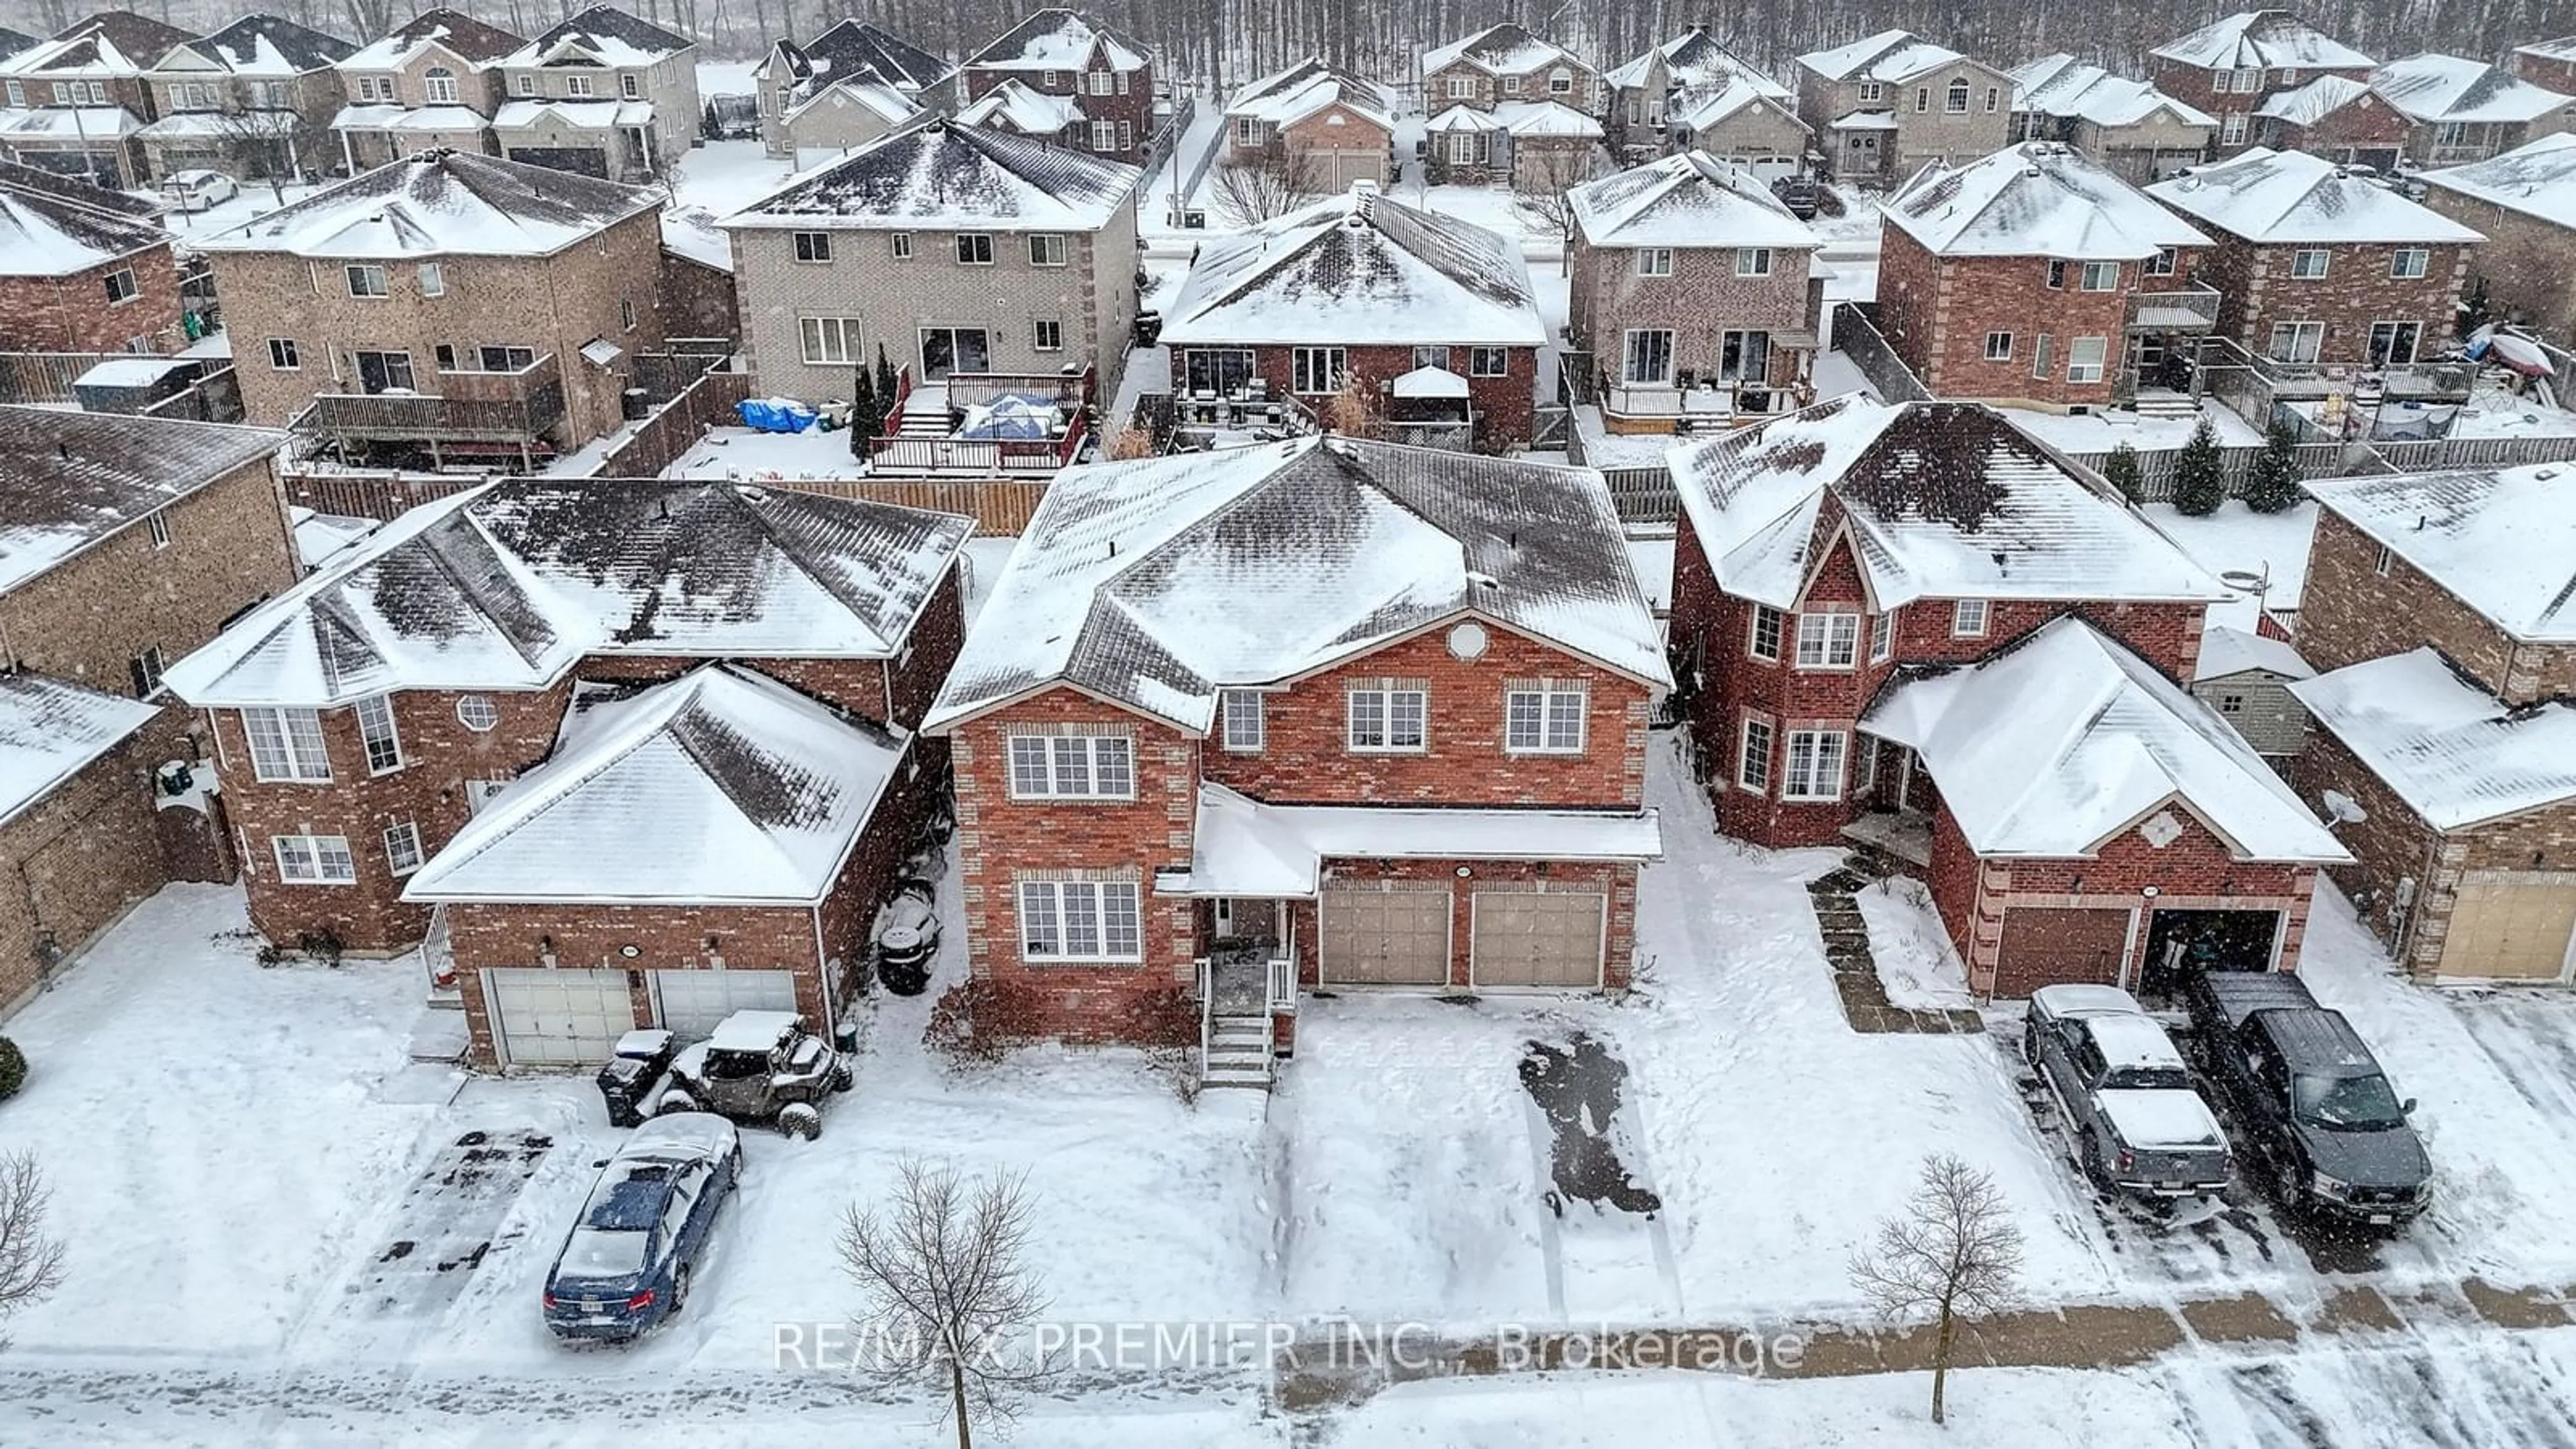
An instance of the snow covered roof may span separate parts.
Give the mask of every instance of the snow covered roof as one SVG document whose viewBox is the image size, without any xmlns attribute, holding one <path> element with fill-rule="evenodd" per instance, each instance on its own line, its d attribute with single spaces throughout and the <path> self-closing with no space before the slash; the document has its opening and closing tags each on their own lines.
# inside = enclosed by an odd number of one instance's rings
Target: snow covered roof
<svg viewBox="0 0 2576 1449">
<path fill-rule="evenodd" d="M 2292 90 L 2278 92 L 2266 98 L 2256 109 L 2255 114 L 2276 119 L 2295 126 L 2310 126 L 2337 110 L 2370 93 L 2370 85 L 2341 75 L 2329 74 L 2320 76 Z"/>
<path fill-rule="evenodd" d="M 221 29 L 172 49 L 159 62 L 157 69 L 194 71 L 215 69 L 246 77 L 283 79 L 332 67 L 356 51 L 351 43 L 272 14 L 243 15 Z"/>
<path fill-rule="evenodd" d="M 476 133 L 491 125 L 491 118 L 464 105 L 441 105 L 406 107 L 396 103 L 346 105 L 334 117 L 330 128 L 336 131 L 391 131 L 436 134 Z"/>
<path fill-rule="evenodd" d="M 1879 696 L 1859 723 L 1862 731 L 1915 749 L 1968 843 L 1980 856 L 2089 857 L 2111 838 L 2177 803 L 2227 841 L 2237 859 L 2342 863 L 2350 857 L 2289 787 L 2221 716 L 2123 645 L 2074 616 L 2063 616 L 1972 665 L 1902 677 Z"/>
<path fill-rule="evenodd" d="M 646 67 L 694 46 L 691 40 L 614 6 L 591 6 L 566 19 L 502 58 L 498 63 L 519 67 L 579 64 L 632 68 Z"/>
<path fill-rule="evenodd" d="M 0 162 L 0 276 L 69 276 L 123 256 L 170 244 L 171 235 L 157 220 L 100 209 L 63 192 L 82 183 L 37 172 L 44 182 L 21 182 L 20 175 L 36 169 Z M 100 192 L 107 197 L 122 201 L 118 193 Z"/>
<path fill-rule="evenodd" d="M 2277 68 L 2368 68 L 2377 62 L 2324 34 L 2289 10 L 2259 10 L 2232 14 L 2155 49 L 2150 54 L 2204 69 Z"/>
<path fill-rule="evenodd" d="M 897 506 L 725 483 L 527 479 L 501 482 L 412 510 L 289 591 L 261 605 L 166 673 L 172 689 L 196 705 L 322 707 L 393 689 L 543 689 L 585 654 L 875 659 L 896 654 L 971 531 L 970 519 Z"/>
<path fill-rule="evenodd" d="M 2576 100 L 2525 81 L 2491 63 L 2436 53 L 2421 53 L 2384 64 L 2372 73 L 2369 85 L 2393 108 L 2417 123 L 2524 123 L 2576 105 Z"/>
<path fill-rule="evenodd" d="M 1672 450 L 1668 464 L 1701 547 L 1725 592 L 1779 608 L 1792 608 L 1832 539 L 1820 533 L 1828 494 L 1838 503 L 1871 598 L 1881 611 L 1919 599 L 2002 598 L 2123 601 L 2225 601 L 2232 593 L 2097 480 L 2070 466 L 1983 403 L 1940 401 L 1885 405 L 1850 394 L 1774 420 Z"/>
<path fill-rule="evenodd" d="M 1583 70 L 1589 67 L 1569 51 L 1535 35 L 1519 24 L 1507 22 L 1423 53 L 1420 72 L 1428 77 L 1462 60 L 1495 76 L 1527 75 L 1560 62 Z"/>
<path fill-rule="evenodd" d="M 985 605 L 925 727 L 938 730 L 1029 693 L 1061 683 L 1193 731 L 1207 729 L 1222 688 L 1283 682 L 1444 624 L 1480 618 L 1655 685 L 1668 679 L 1655 625 L 1637 585 L 1607 490 L 1592 471 L 1343 438 L 1306 437 L 1289 443 L 1070 468 L 1056 476 Z"/>
<path fill-rule="evenodd" d="M 1839 47 L 1806 53 L 1797 57 L 1798 64 L 1829 80 L 1864 80 L 1898 84 L 1935 68 L 1966 58 L 1961 52 L 1920 40 L 1908 31 L 1894 28 Z"/>
<path fill-rule="evenodd" d="M 1691 149 L 1568 190 L 1568 203 L 1579 232 L 1596 248 L 1676 247 L 1813 249 L 1820 244 L 1819 238 L 1775 197 L 1767 185 L 1744 168 Z"/>
<path fill-rule="evenodd" d="M 1124 39 L 1069 8 L 1049 8 L 1034 13 L 966 60 L 967 67 L 1029 71 L 1077 71 L 1086 69 L 1096 49 L 1104 53 L 1112 70 L 1134 71 L 1148 64 L 1143 53 Z"/>
<path fill-rule="evenodd" d="M 939 120 L 912 130 L 890 134 L 820 169 L 805 173 L 721 223 L 728 228 L 811 228 L 821 220 L 856 227 L 990 227 L 1003 230 L 1097 230 L 1130 204 L 1143 172 L 1124 163 L 958 122 Z"/>
<path fill-rule="evenodd" d="M 2317 501 L 2519 640 L 2576 644 L 2576 476 L 2565 463 L 2321 480 L 2306 485 Z"/>
<path fill-rule="evenodd" d="M 378 531 L 383 523 L 373 518 L 324 514 L 310 508 L 290 506 L 288 513 L 300 564 L 308 570 L 318 567 L 335 557 L 343 550 Z"/>
<path fill-rule="evenodd" d="M 861 67 L 838 73 L 840 78 L 813 88 L 805 99 L 792 106 L 782 117 L 783 123 L 791 126 L 801 117 L 821 106 L 855 105 L 877 116 L 889 125 L 898 125 L 924 113 L 904 86 L 888 80 L 872 69 Z"/>
<path fill-rule="evenodd" d="M 1678 88 L 1735 82 L 1774 100 L 1788 100 L 1793 93 L 1736 55 L 1704 26 L 1692 26 L 1676 37 L 1632 58 L 1603 77 L 1612 87 L 1633 88 L 1650 83 L 1657 59 L 1663 63 L 1668 85 Z"/>
<path fill-rule="evenodd" d="M 1495 132 L 1503 129 L 1501 122 L 1491 112 L 1468 106 L 1453 106 L 1431 116 L 1424 125 L 1427 132 L 1438 134 L 1456 131 Z"/>
<path fill-rule="evenodd" d="M 134 134 L 140 139 L 161 140 L 216 137 L 229 138 L 251 135 L 284 137 L 292 134 L 302 121 L 295 111 L 280 109 L 173 112 L 139 128 Z"/>
<path fill-rule="evenodd" d="M 2072 55 L 2060 53 L 2029 62 L 2009 72 L 2015 84 L 2013 109 L 2084 121 L 2111 128 L 2140 124 L 2160 111 L 2169 112 L 2180 124 L 2214 127 L 2220 123 L 2206 112 L 2165 94 L 2147 82 L 2116 76 L 2099 66 L 2078 62 Z"/>
<path fill-rule="evenodd" d="M 647 127 L 653 124 L 654 108 L 650 102 L 612 99 L 580 100 L 551 98 L 507 100 L 493 115 L 490 124 L 499 131 L 520 129 L 556 122 L 584 130 L 608 130 Z"/>
<path fill-rule="evenodd" d="M 127 738 L 160 712 L 159 705 L 13 669 L 0 675 L 0 822 L 10 821 Z"/>
<path fill-rule="evenodd" d="M 1853 111 L 1830 122 L 1829 129 L 1840 131 L 1882 131 L 1892 133 L 1898 129 L 1898 123 L 1893 113 L 1883 110 Z"/>
<path fill-rule="evenodd" d="M 589 687 L 577 692 L 550 757 L 491 800 L 407 884 L 403 898 L 415 901 L 503 900 L 803 904 L 823 899 L 905 755 L 909 742 L 874 722 L 853 720 L 775 680 L 725 664 L 711 664 L 640 691 Z"/>
<path fill-rule="evenodd" d="M 38 37 L 0 25 L 0 60 L 5 60 L 33 47 L 39 43 Z"/>
<path fill-rule="evenodd" d="M 2515 710 L 2461 677 L 2439 653 L 2429 647 L 2367 661 L 2288 686 L 2319 725 L 2330 732 L 2434 829 L 2450 830 L 2576 797 L 2576 707 L 2559 701 Z"/>
<path fill-rule="evenodd" d="M 21 406 L 0 406 L 0 458 L 7 458 L 5 486 L 0 486 L 0 594 L 16 588 L 79 552 L 251 462 L 275 453 L 287 437 L 277 430 Z"/>
<path fill-rule="evenodd" d="M 1502 102 L 1492 112 L 1504 131 L 1516 136 L 1598 138 L 1604 134 L 1599 121 L 1591 115 L 1552 100 Z"/>
<path fill-rule="evenodd" d="M 392 162 L 195 243 L 204 250 L 281 251 L 309 258 L 384 258 L 444 255 L 547 256 L 663 204 L 664 192 L 522 162 L 444 148 L 432 148 Z"/>
<path fill-rule="evenodd" d="M 1384 89 L 1314 57 L 1240 87 L 1225 109 L 1228 117 L 1249 117 L 1271 125 L 1284 127 L 1336 105 L 1390 131 L 1394 125 L 1391 105 Z"/>
<path fill-rule="evenodd" d="M 2194 167 L 2180 175 L 2148 186 L 2148 194 L 2214 228 L 2256 243 L 2475 243 L 2485 238 L 2479 233 L 2409 199 L 2396 190 L 2315 155 L 2254 147 L 2231 159 Z"/>
<path fill-rule="evenodd" d="M 730 238 L 721 228 L 715 215 L 705 208 L 684 209 L 665 209 L 660 218 L 663 245 L 666 251 L 699 265 L 727 272 L 734 270 Z"/>
<path fill-rule="evenodd" d="M 45 107 L 22 110 L 0 110 L 0 135 L 22 140 L 94 141 L 129 137 L 139 133 L 143 124 L 138 116 L 121 106 L 98 107 Z"/>
<path fill-rule="evenodd" d="M 1051 139 L 1082 119 L 1080 103 L 1074 96 L 1044 93 L 1013 78 L 1006 78 L 956 113 L 957 124 L 969 127 L 1002 129 L 1025 136 Z"/>
<path fill-rule="evenodd" d="M 2062 144 L 2031 140 L 1954 169 L 1930 164 L 1881 208 L 1886 218 L 1939 256 L 2043 256 L 2088 259 L 2147 259 L 2170 247 L 2208 245 L 2211 240 L 2104 167 Z"/>
<path fill-rule="evenodd" d="M 401 69 L 434 45 L 478 70 L 498 62 L 526 43 L 518 36 L 453 9 L 437 8 L 420 13 L 385 36 L 359 48 L 337 63 L 342 71 L 381 71 Z"/>
<path fill-rule="evenodd" d="M 1165 307 L 1164 345 L 1290 343 L 1361 344 L 1543 345 L 1548 336 L 1517 241 L 1445 214 L 1418 210 L 1364 187 L 1229 236 L 1203 242 L 1173 301 Z"/>
<path fill-rule="evenodd" d="M 2451 168 L 2412 173 L 2416 180 L 2562 226 L 2576 227 L 2576 134 L 2556 133 L 2538 138 L 2497 156 Z"/>
<path fill-rule="evenodd" d="M 2517 46 L 2514 53 L 2530 55 L 2538 59 L 2557 61 L 2567 61 L 2576 60 L 2576 36 L 2568 36 L 2546 41 Z"/>
<path fill-rule="evenodd" d="M 1467 399 L 1470 395 L 1470 386 L 1465 378 L 1443 367 L 1423 365 L 1392 379 L 1390 389 L 1392 395 L 1399 398 L 1418 399 Z"/>
<path fill-rule="evenodd" d="M 2204 629 L 2194 674 L 2195 683 L 2253 672 L 2266 672 L 2293 680 L 2314 677 L 2315 671 L 2287 641 L 2214 623 Z"/>
<path fill-rule="evenodd" d="M 170 49 L 191 39 L 188 32 L 127 10 L 99 12 L 71 24 L 50 37 L 0 61 L 0 76 L 83 76 L 101 78 L 135 78 L 154 66 Z"/>
<path fill-rule="evenodd" d="M 1270 805 L 1213 782 L 1201 782 L 1196 808 L 1189 870 L 1157 873 L 1157 893 L 1202 896 L 1228 895 L 1313 898 L 1320 891 L 1323 863 L 1335 858 L 1590 861 L 1652 861 L 1662 855 L 1659 816 L 1655 810 L 1609 811 Z"/>
<path fill-rule="evenodd" d="M 942 59 L 869 22 L 845 19 L 803 45 L 781 39 L 775 48 L 800 84 L 838 82 L 864 69 L 901 88 L 916 93 L 940 83 L 951 71 Z"/>
</svg>

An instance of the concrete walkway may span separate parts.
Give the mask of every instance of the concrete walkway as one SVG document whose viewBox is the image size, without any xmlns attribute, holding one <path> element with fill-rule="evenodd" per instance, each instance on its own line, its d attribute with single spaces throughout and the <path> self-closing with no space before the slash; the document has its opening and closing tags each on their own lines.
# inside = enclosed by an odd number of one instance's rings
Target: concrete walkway
<svg viewBox="0 0 2576 1449">
<path fill-rule="evenodd" d="M 1966 1034 L 1984 1031 L 1983 1019 L 1976 1011 L 1963 1009 L 1911 1009 L 1893 1005 L 1877 972 L 1866 925 L 1854 895 L 1875 877 L 1856 856 L 1844 866 L 1807 884 L 1836 991 L 1847 1022 L 1856 1033 L 1906 1032 L 1936 1034 Z"/>
</svg>

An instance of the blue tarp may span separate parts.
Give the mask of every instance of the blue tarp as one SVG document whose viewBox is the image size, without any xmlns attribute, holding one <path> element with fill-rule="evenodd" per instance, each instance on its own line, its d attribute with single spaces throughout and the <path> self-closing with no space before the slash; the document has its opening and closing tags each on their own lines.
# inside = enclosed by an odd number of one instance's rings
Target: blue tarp
<svg viewBox="0 0 2576 1449">
<path fill-rule="evenodd" d="M 737 405 L 737 412 L 744 425 L 757 431 L 775 433 L 798 433 L 813 425 L 817 419 L 817 412 L 800 404 L 781 399 L 746 399 Z"/>
</svg>

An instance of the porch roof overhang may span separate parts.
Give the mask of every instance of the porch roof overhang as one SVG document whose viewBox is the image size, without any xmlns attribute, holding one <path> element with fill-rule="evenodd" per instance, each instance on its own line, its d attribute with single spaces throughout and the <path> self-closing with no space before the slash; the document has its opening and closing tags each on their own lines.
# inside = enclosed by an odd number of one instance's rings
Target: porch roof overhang
<svg viewBox="0 0 2576 1449">
<path fill-rule="evenodd" d="M 1643 862 L 1662 858 L 1659 815 L 1655 810 L 1613 811 L 1299 805 L 1266 805 L 1216 783 L 1202 783 L 1197 806 L 1192 859 L 1188 868 L 1159 870 L 1155 881 L 1157 894 L 1202 897 L 1315 898 L 1320 892 L 1324 863 L 1330 859 L 1400 859 Z"/>
</svg>

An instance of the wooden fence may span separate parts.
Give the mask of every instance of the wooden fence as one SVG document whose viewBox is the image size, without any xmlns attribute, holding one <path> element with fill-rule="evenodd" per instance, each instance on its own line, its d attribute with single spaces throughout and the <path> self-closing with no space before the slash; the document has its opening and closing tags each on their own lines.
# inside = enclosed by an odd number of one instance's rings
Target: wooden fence
<svg viewBox="0 0 2576 1449">
<path fill-rule="evenodd" d="M 0 352 L 0 403 L 21 404 L 67 404 L 75 401 L 74 382 L 97 364 L 107 361 L 132 358 L 138 354 L 119 352 Z"/>
<path fill-rule="evenodd" d="M 743 480 L 758 487 L 880 502 L 974 517 L 979 535 L 1015 535 L 1023 531 L 1047 489 L 1046 477 L 995 479 L 775 479 Z M 291 472 L 284 479 L 289 502 L 324 513 L 389 520 L 409 509 L 479 487 L 502 475 L 370 471 L 305 473 Z M 653 474 L 636 477 L 594 475 L 581 481 L 603 485 L 659 482 Z"/>
<path fill-rule="evenodd" d="M 605 452 L 589 477 L 657 477 L 696 444 L 709 428 L 736 422 L 736 406 L 749 396 L 751 377 L 747 372 L 706 372 L 641 423 L 633 434 Z"/>
</svg>

